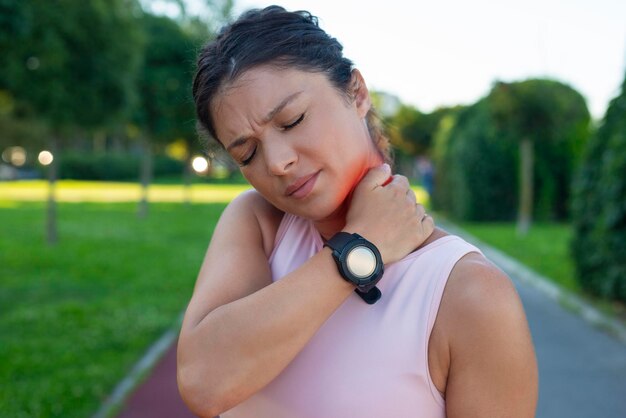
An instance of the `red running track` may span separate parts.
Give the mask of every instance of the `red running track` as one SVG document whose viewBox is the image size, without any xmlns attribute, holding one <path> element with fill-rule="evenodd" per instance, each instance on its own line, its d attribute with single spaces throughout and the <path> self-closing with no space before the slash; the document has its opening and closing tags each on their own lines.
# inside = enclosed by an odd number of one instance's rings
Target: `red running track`
<svg viewBox="0 0 626 418">
<path fill-rule="evenodd" d="M 117 418 L 193 418 L 194 416 L 184 404 L 179 394 L 176 379 L 176 344 L 172 344 L 165 355 L 153 370 L 151 375 L 145 380 L 129 398 Z"/>
</svg>

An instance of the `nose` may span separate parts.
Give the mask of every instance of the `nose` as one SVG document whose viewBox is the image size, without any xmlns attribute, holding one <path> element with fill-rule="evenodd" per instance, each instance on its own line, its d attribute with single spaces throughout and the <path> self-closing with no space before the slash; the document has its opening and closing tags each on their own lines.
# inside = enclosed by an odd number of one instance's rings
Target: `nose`
<svg viewBox="0 0 626 418">
<path fill-rule="evenodd" d="M 284 138 L 275 138 L 271 139 L 267 138 L 264 145 L 265 160 L 267 163 L 267 167 L 270 174 L 279 176 L 285 174 L 294 166 L 298 159 L 298 155 L 292 144 Z"/>
</svg>

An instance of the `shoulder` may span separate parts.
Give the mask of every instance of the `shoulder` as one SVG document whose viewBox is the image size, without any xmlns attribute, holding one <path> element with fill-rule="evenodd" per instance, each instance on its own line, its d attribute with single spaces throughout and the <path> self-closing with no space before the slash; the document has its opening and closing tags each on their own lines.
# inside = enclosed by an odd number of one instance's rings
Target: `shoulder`
<svg viewBox="0 0 626 418">
<path fill-rule="evenodd" d="M 272 250 L 276 234 L 284 213 L 271 204 L 259 193 L 255 189 L 251 189 L 244 192 L 239 195 L 229 203 L 222 216 L 229 219 L 232 222 L 253 223 L 257 224 L 262 240 L 265 253 L 268 257 Z"/>
<path fill-rule="evenodd" d="M 447 368 L 446 401 L 452 401 L 450 416 L 464 416 L 452 414 L 452 410 L 461 411 L 476 408 L 485 411 L 492 411 L 503 405 L 494 404 L 486 394 L 501 392 L 502 402 L 523 406 L 522 410 L 529 411 L 536 400 L 536 385 L 537 379 L 536 362 L 532 340 L 521 301 L 512 282 L 506 274 L 478 253 L 469 253 L 456 264 L 449 278 L 445 289 L 436 323 L 440 351 L 446 354 L 444 358 Z M 478 385 L 481 389 L 474 393 L 471 385 Z M 512 414 L 509 416 L 527 416 L 526 412 L 520 415 Z M 486 413 L 481 416 L 496 416 Z"/>
<path fill-rule="evenodd" d="M 440 310 L 442 314 L 453 320 L 447 323 L 446 330 L 452 344 L 454 339 L 469 338 L 484 333 L 489 334 L 489 330 L 484 328 L 497 328 L 514 326 L 516 324 L 526 324 L 524 311 L 515 287 L 507 275 L 483 256 L 477 253 L 469 253 L 459 260 L 453 269 L 448 280 L 442 300 Z"/>
<path fill-rule="evenodd" d="M 523 309 L 515 288 L 508 276 L 479 253 L 471 252 L 459 259 L 451 271 L 445 287 L 431 336 L 431 344 L 434 344 L 434 354 L 443 367 L 447 369 L 451 362 L 452 349 L 470 344 L 474 338 L 479 338 L 484 343 L 484 335 L 489 335 L 491 330 L 506 326 L 507 321 L 514 322 L 525 321 Z M 517 318 L 504 319 L 511 315 Z"/>
<path fill-rule="evenodd" d="M 454 305 L 461 309 L 477 309 L 484 308 L 484 302 L 489 301 L 489 306 L 495 306 L 499 303 L 508 303 L 513 299 L 517 300 L 518 296 L 514 286 L 509 277 L 501 270 L 479 253 L 473 252 L 467 254 L 459 260 L 451 272 L 445 292 L 450 302 L 454 302 Z"/>
</svg>

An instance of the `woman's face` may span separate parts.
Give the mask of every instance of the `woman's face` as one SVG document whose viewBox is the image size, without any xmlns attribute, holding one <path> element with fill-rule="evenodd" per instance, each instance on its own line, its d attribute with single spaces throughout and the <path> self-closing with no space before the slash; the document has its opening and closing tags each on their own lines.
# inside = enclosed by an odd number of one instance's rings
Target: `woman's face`
<svg viewBox="0 0 626 418">
<path fill-rule="evenodd" d="M 371 104 L 365 83 L 357 71 L 352 74 L 359 87 L 354 91 L 354 100 L 350 101 L 332 85 L 324 74 L 291 69 L 277 69 L 270 66 L 260 66 L 247 71 L 223 89 L 212 102 L 210 108 L 218 138 L 236 162 L 240 164 L 242 173 L 252 186 L 272 204 L 283 211 L 320 222 L 335 214 L 368 169 L 383 162 L 369 135 L 365 118 Z"/>
</svg>

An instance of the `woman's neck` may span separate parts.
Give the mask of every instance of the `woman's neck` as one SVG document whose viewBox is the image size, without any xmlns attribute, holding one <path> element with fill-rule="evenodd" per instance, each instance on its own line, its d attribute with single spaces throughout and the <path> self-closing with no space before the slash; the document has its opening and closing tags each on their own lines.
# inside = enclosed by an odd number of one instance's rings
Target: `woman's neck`
<svg viewBox="0 0 626 418">
<path fill-rule="evenodd" d="M 342 204 L 331 215 L 324 219 L 316 221 L 314 221 L 314 225 L 324 240 L 328 240 L 334 235 L 345 227 L 346 223 L 346 217 L 352 198 L 355 189 L 370 169 L 381 165 L 384 161 L 382 154 L 375 147 L 370 138 L 370 152 L 360 174 L 348 195 Z M 365 133 L 369 136 L 367 129 L 367 125 L 364 125 Z"/>
<path fill-rule="evenodd" d="M 334 212 L 328 217 L 322 220 L 314 221 L 314 225 L 317 230 L 325 241 L 329 240 L 332 236 L 339 232 L 345 227 L 346 221 L 346 215 L 349 205 L 346 201 Z"/>
</svg>

